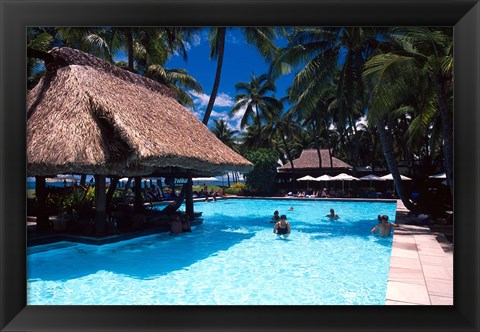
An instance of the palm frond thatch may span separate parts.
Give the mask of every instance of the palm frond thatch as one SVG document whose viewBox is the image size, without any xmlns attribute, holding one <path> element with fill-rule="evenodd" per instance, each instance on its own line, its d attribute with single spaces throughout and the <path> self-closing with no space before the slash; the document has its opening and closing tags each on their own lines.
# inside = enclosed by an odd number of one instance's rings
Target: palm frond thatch
<svg viewBox="0 0 480 332">
<path fill-rule="evenodd" d="M 169 89 L 158 82 L 118 68 L 80 51 L 67 48 L 58 48 L 51 51 L 60 64 L 56 69 L 50 70 L 27 95 L 27 170 L 29 175 L 48 175 L 64 173 L 119 175 L 147 175 L 166 171 L 172 168 L 192 171 L 197 174 L 218 174 L 227 170 L 245 172 L 251 170 L 252 164 L 219 141 L 193 114 L 178 103 Z"/>
</svg>

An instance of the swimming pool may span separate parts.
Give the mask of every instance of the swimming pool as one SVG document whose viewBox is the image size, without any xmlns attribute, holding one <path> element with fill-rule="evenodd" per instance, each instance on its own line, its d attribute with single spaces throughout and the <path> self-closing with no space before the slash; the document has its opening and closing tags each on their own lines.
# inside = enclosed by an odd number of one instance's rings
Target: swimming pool
<svg viewBox="0 0 480 332">
<path fill-rule="evenodd" d="M 378 214 L 386 214 L 394 221 L 396 203 L 373 202 L 245 199 L 228 199 L 215 202 L 194 203 L 196 211 L 203 211 L 204 224 L 193 228 L 193 232 L 175 236 L 163 233 L 100 246 L 64 242 L 27 248 L 27 301 L 29 305 L 50 304 L 84 304 L 149 305 L 153 304 L 228 305 L 383 305 L 385 300 L 392 242 L 392 238 L 380 238 L 369 234 Z M 275 209 L 287 215 L 293 231 L 288 239 L 281 239 L 272 233 L 271 215 Z M 324 217 L 332 207 L 341 218 L 337 222 Z M 289 211 L 291 205 L 295 210 Z"/>
</svg>

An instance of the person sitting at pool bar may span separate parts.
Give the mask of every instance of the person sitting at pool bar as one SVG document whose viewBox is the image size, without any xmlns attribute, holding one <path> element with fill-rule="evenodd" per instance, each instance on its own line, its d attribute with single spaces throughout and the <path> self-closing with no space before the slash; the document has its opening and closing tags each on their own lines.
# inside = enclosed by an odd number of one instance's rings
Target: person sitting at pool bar
<svg viewBox="0 0 480 332">
<path fill-rule="evenodd" d="M 176 235 L 181 234 L 183 230 L 183 226 L 180 218 L 177 214 L 173 214 L 172 216 L 171 214 L 170 229 L 170 233 L 174 235 Z"/>
<path fill-rule="evenodd" d="M 272 221 L 270 222 L 275 222 L 275 223 L 280 220 L 279 211 L 277 210 L 275 210 L 273 215 L 272 217 Z"/>
<path fill-rule="evenodd" d="M 280 221 L 279 221 L 274 225 L 273 232 L 279 236 L 284 236 L 282 237 L 287 238 L 289 235 L 291 230 L 290 225 L 290 224 L 287 220 L 286 214 L 285 216 L 284 214 L 280 216 Z"/>
<path fill-rule="evenodd" d="M 340 217 L 336 214 L 335 213 L 333 208 L 330 209 L 330 214 L 329 214 L 325 216 L 331 219 L 339 219 Z"/>
<path fill-rule="evenodd" d="M 327 191 L 326 193 L 326 189 L 325 187 L 322 191 L 321 196 L 323 198 L 327 198 L 328 196 Z"/>
<path fill-rule="evenodd" d="M 192 231 L 191 228 L 189 216 L 188 214 L 184 213 L 185 214 L 181 214 L 180 221 L 181 219 L 182 227 L 182 231 L 185 232 L 190 232 Z"/>
<path fill-rule="evenodd" d="M 392 232 L 393 227 L 398 226 L 394 224 L 389 222 L 388 221 L 388 217 L 387 215 L 383 215 L 382 217 L 381 215 L 381 222 L 374 227 L 373 229 L 372 227 L 371 233 L 375 235 L 375 233 L 378 229 L 378 235 L 382 237 L 390 236 Z"/>
</svg>

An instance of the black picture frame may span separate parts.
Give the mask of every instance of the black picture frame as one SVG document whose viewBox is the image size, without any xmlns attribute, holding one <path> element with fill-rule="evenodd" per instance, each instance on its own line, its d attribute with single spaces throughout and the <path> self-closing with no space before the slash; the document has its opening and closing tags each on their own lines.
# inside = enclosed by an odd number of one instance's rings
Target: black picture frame
<svg viewBox="0 0 480 332">
<path fill-rule="evenodd" d="M 328 1 L 300 0 L 225 1 L 217 0 L 139 0 L 64 1 L 50 0 L 0 0 L 1 29 L 0 44 L 1 101 L 0 120 L 1 165 L 0 170 L 0 255 L 0 331 L 134 331 L 257 330 L 384 331 L 477 331 L 479 327 L 479 225 L 479 148 L 480 6 L 478 1 L 462 0 L 399 1 L 353 0 Z M 26 164 L 25 137 L 26 125 L 25 108 L 26 86 L 25 77 L 26 41 L 26 26 L 88 26 L 109 25 L 140 26 L 153 25 L 200 26 L 223 25 L 233 26 L 278 25 L 364 25 L 454 26 L 455 59 L 455 105 L 454 128 L 455 150 L 455 179 L 454 202 L 455 207 L 454 306 L 189 306 L 26 306 L 26 236 L 25 223 L 26 209 L 25 194 Z"/>
</svg>

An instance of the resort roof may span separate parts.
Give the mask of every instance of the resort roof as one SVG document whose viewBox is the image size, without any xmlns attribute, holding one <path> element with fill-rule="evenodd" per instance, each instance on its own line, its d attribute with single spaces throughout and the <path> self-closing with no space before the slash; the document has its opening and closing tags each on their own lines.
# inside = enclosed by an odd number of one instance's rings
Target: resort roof
<svg viewBox="0 0 480 332">
<path fill-rule="evenodd" d="M 56 48 L 50 52 L 55 61 L 47 64 L 48 72 L 27 95 L 27 165 L 28 175 L 48 175 L 64 173 L 118 175 L 131 175 L 170 174 L 172 170 L 181 171 L 191 170 L 192 174 L 207 175 L 219 174 L 227 170 L 245 172 L 251 171 L 252 164 L 218 140 L 213 133 L 175 99 L 169 88 L 152 80 L 111 65 L 95 57 L 70 48 Z"/>
<path fill-rule="evenodd" d="M 319 161 L 318 154 L 316 149 L 306 149 L 301 152 L 300 158 L 293 160 L 293 163 L 295 170 L 326 169 L 346 169 L 351 170 L 353 167 L 337 158 L 333 157 L 331 163 L 330 158 L 329 149 L 321 149 L 320 152 L 322 164 L 322 168 L 319 168 Z M 291 171 L 291 164 L 292 163 L 288 162 L 282 166 L 278 169 L 280 172 Z"/>
</svg>

